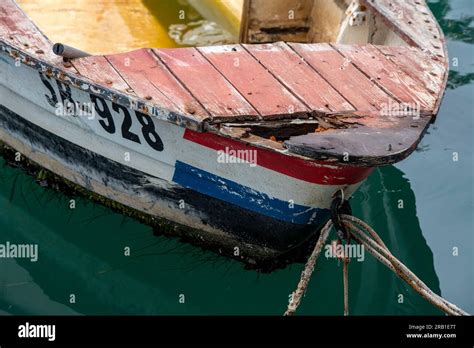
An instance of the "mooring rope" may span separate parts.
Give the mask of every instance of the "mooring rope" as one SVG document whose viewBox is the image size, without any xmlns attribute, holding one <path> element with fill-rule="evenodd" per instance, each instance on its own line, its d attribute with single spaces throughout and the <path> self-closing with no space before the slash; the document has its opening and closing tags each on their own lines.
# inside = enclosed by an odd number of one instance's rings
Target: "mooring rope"
<svg viewBox="0 0 474 348">
<path fill-rule="evenodd" d="M 435 293 L 410 270 L 390 252 L 379 236 L 371 227 L 361 220 L 351 215 L 340 214 L 340 220 L 350 231 L 351 238 L 361 245 L 382 263 L 390 269 L 409 285 L 425 299 L 444 312 L 449 315 L 469 315 L 468 313 L 448 301 Z M 301 300 L 305 293 L 316 264 L 317 260 L 333 226 L 332 220 L 329 220 L 321 231 L 320 236 L 312 253 L 308 260 L 302 273 L 296 290 L 293 292 L 291 300 L 284 315 L 287 316 L 293 315 L 300 304 Z M 343 261 L 344 263 L 343 271 L 344 283 L 344 315 L 348 315 L 349 311 L 348 302 L 348 255 L 344 255 Z"/>
<path fill-rule="evenodd" d="M 344 297 L 344 316 L 348 316 L 349 314 L 349 303 L 348 278 L 348 270 L 349 258 L 346 254 L 343 259 L 343 277 Z"/>
<path fill-rule="evenodd" d="M 308 285 L 315 266 L 320 253 L 329 235 L 329 233 L 333 224 L 330 219 L 322 229 L 319 237 L 315 247 L 307 262 L 303 271 L 299 282 L 297 288 L 293 293 L 289 304 L 287 310 L 284 314 L 285 316 L 289 316 L 294 314 L 299 305 Z"/>
</svg>

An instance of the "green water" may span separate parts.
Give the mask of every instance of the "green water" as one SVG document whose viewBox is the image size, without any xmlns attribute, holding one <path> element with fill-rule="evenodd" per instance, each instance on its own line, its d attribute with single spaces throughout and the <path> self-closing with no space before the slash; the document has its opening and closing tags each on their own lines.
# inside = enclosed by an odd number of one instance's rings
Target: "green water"
<svg viewBox="0 0 474 348">
<path fill-rule="evenodd" d="M 269 274 L 245 270 L 241 264 L 169 238 L 153 236 L 150 228 L 81 198 L 76 198 L 76 209 L 69 209 L 70 197 L 42 187 L 22 171 L 5 165 L 0 163 L 0 243 L 34 243 L 40 245 L 38 262 L 20 259 L 0 259 L 0 313 L 21 314 L 185 314 L 248 314 L 281 315 L 285 309 L 289 295 L 297 284 L 303 264 L 296 264 Z M 355 216 L 361 217 L 378 231 L 389 248 L 431 288 L 469 312 L 474 313 L 473 190 L 473 124 L 472 120 L 474 75 L 473 62 L 474 29 L 472 21 L 474 1 L 431 1 L 430 5 L 447 36 L 451 63 L 457 57 L 457 66 L 452 65 L 449 86 L 437 120 L 414 154 L 399 165 L 379 169 L 364 183 L 351 201 Z M 440 313 L 367 254 L 364 262 L 350 262 L 350 310 L 353 315 L 420 315 Z M 332 259 L 321 258 L 298 314 L 341 315 L 343 310 L 342 287 L 342 267 Z M 131 256 L 124 256 L 125 247 L 130 247 Z M 458 161 L 453 161 L 453 151 L 458 153 Z M 453 256 L 453 248 L 457 248 L 457 256 Z M 71 303 L 71 293 L 76 301 Z M 398 208 L 402 199 L 403 209 Z"/>
</svg>

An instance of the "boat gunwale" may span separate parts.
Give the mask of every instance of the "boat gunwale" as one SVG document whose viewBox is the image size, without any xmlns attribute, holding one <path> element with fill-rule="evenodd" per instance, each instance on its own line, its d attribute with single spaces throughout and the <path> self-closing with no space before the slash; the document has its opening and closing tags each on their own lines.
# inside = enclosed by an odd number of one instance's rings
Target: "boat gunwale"
<svg viewBox="0 0 474 348">
<path fill-rule="evenodd" d="M 440 106 L 444 96 L 449 75 L 449 51 L 448 53 L 446 38 L 440 25 L 425 0 L 418 0 L 423 2 L 418 6 L 423 6 L 426 10 L 429 16 L 437 28 L 437 40 L 441 45 L 443 55 L 435 54 L 432 50 L 422 46 L 422 45 L 405 32 L 402 27 L 398 26 L 395 22 L 390 20 L 378 7 L 374 5 L 374 0 L 358 0 L 371 9 L 377 15 L 381 18 L 383 22 L 397 34 L 401 36 L 402 40 L 411 47 L 418 48 L 424 51 L 428 51 L 434 56 L 438 57 L 442 63 L 445 71 L 444 72 L 442 87 L 442 91 L 438 96 L 433 112 L 433 118 L 432 122 L 434 122 L 439 111 Z"/>
</svg>

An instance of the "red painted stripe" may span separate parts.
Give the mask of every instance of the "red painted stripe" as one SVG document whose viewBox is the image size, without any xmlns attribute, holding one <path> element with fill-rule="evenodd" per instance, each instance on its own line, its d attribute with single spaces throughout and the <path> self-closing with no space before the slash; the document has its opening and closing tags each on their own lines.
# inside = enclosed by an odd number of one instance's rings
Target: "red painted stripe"
<svg viewBox="0 0 474 348">
<path fill-rule="evenodd" d="M 316 161 L 306 160 L 259 148 L 234 140 L 211 133 L 202 133 L 186 129 L 186 130 L 183 138 L 215 150 L 236 150 L 253 150 L 257 151 L 256 161 L 258 165 L 297 179 L 312 183 L 324 185 L 345 185 L 358 183 L 370 175 L 374 168 L 343 166 L 335 166 Z"/>
</svg>

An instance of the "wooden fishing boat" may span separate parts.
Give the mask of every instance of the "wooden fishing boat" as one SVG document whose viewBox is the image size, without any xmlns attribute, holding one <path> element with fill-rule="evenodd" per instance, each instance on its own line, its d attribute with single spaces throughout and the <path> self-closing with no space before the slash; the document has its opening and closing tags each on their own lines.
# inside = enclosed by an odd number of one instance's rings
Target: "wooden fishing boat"
<svg viewBox="0 0 474 348">
<path fill-rule="evenodd" d="M 71 59 L 64 59 L 53 52 L 53 45 L 17 5 L 13 0 L 1 0 L 0 9 L 0 141 L 42 167 L 100 196 L 158 220 L 172 221 L 182 227 L 174 233 L 249 262 L 277 259 L 294 252 L 316 237 L 318 230 L 330 216 L 329 208 L 335 193 L 342 190 L 347 200 L 375 167 L 392 164 L 405 158 L 414 150 L 438 111 L 447 81 L 447 54 L 443 34 L 424 1 L 361 0 L 357 1 L 331 0 L 245 0 L 242 4 L 241 44 L 208 47 L 167 49 L 147 48 L 116 54 L 91 56 L 60 45 L 55 46 L 56 52 Z"/>
</svg>

